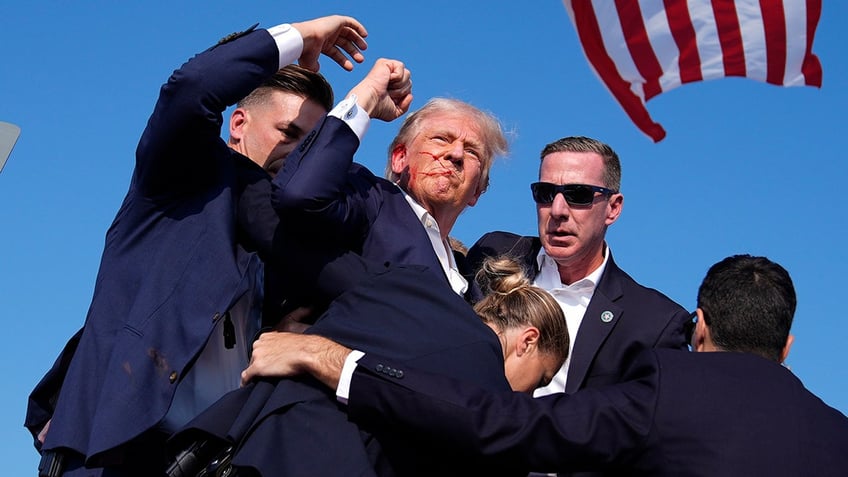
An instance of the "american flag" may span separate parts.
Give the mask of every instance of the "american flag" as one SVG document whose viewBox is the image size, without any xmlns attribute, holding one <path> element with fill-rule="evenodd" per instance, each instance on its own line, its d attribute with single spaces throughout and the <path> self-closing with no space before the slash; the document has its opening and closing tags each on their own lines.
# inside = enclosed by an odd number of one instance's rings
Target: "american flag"
<svg viewBox="0 0 848 477">
<path fill-rule="evenodd" d="M 731 76 L 744 77 L 780 86 L 822 86 L 822 70 L 820 61 L 812 52 L 813 39 L 822 8 L 822 0 L 563 0 L 576 29 L 585 54 L 593 69 L 640 130 L 657 142 L 667 135 L 661 125 L 653 121 L 646 108 L 646 101 L 683 84 Z"/>
</svg>

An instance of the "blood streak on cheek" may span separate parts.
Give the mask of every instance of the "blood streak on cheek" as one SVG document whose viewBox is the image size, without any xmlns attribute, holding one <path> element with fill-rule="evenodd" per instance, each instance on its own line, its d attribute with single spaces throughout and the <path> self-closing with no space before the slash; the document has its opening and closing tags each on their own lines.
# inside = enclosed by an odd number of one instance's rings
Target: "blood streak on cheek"
<svg viewBox="0 0 848 477">
<path fill-rule="evenodd" d="M 459 177 L 459 172 L 452 168 L 449 168 L 445 166 L 439 161 L 440 157 L 432 153 L 424 151 L 418 153 L 424 156 L 429 156 L 433 161 L 438 162 L 442 170 L 424 173 L 421 175 L 434 176 L 443 176 L 447 177 L 454 176 Z"/>
</svg>

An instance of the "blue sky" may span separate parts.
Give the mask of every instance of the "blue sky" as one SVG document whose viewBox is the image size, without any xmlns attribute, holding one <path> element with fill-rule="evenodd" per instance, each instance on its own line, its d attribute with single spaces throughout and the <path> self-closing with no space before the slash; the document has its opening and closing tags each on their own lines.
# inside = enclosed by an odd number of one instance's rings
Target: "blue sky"
<svg viewBox="0 0 848 477">
<path fill-rule="evenodd" d="M 547 143 L 567 135 L 587 135 L 608 142 L 622 157 L 625 204 L 622 216 L 607 235 L 617 263 L 643 284 L 661 290 L 686 308 L 694 309 L 697 287 L 709 266 L 725 256 L 742 252 L 768 256 L 790 270 L 799 297 L 793 332 L 797 339 L 787 362 L 813 393 L 848 414 L 848 375 L 843 344 L 848 336 L 848 321 L 843 318 L 846 215 L 842 188 L 848 178 L 843 141 L 848 133 L 843 116 L 848 106 L 848 58 L 845 54 L 848 3 L 826 2 L 813 47 L 824 66 L 823 88 L 782 88 L 737 78 L 687 85 L 652 99 L 647 110 L 667 130 L 667 138 L 656 144 L 638 131 L 590 69 L 561 1 L 507 2 L 444 0 L 413 2 L 380 1 L 244 2 L 154 0 L 143 2 L 6 2 L 0 9 L 0 120 L 21 125 L 22 134 L 0 177 L 0 291 L 6 334 L 0 367 L 10 384 L 0 398 L 0 439 L 7 475 L 34 475 L 39 458 L 22 424 L 28 393 L 51 364 L 67 338 L 82 325 L 89 303 L 106 231 L 126 191 L 137 142 L 163 82 L 183 62 L 227 34 L 259 22 L 262 27 L 337 13 L 355 15 L 369 29 L 366 63 L 348 74 L 326 59 L 321 68 L 342 98 L 380 56 L 403 60 L 412 73 L 416 109 L 433 95 L 460 98 L 496 114 L 511 133 L 511 156 L 494 164 L 490 191 L 459 219 L 453 234 L 468 244 L 492 229 L 535 235 L 535 213 L 528 186 L 537 176 L 539 150 Z M 357 160 L 382 172 L 386 149 L 399 123 L 372 123 Z"/>
</svg>

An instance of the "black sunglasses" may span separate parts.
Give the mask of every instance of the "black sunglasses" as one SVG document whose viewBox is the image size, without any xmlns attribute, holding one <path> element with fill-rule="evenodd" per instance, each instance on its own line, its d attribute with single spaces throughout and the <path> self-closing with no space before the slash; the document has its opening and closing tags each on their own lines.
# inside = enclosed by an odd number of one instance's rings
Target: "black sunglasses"
<svg viewBox="0 0 848 477">
<path fill-rule="evenodd" d="M 534 201 L 539 204 L 549 204 L 553 202 L 557 194 L 562 193 L 568 205 L 577 206 L 584 206 L 592 204 L 594 200 L 596 192 L 606 195 L 611 195 L 617 193 L 617 191 L 598 186 L 579 184 L 568 184 L 560 185 L 544 182 L 531 183 L 531 189 Z"/>
<path fill-rule="evenodd" d="M 692 312 L 688 320 L 684 323 L 683 328 L 687 344 L 691 344 L 692 339 L 698 318 L 697 312 Z"/>
</svg>

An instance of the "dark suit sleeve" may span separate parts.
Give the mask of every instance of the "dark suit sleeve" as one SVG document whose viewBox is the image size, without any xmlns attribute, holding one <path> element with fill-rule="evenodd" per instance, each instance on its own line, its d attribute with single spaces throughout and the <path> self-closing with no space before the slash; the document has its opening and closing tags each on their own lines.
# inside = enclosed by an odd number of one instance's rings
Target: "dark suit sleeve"
<svg viewBox="0 0 848 477">
<path fill-rule="evenodd" d="M 493 231 L 485 234 L 473 244 L 466 255 L 464 263 L 464 269 L 459 269 L 469 283 L 476 283 L 476 275 L 482 267 L 483 262 L 489 257 L 508 256 L 522 264 L 528 277 L 535 278 L 537 274 L 535 260 L 541 246 L 537 238 L 526 236 L 522 236 L 508 232 L 500 231 Z M 485 291 L 479 294 L 481 298 Z"/>
<path fill-rule="evenodd" d="M 684 330 L 684 323 L 689 320 L 690 314 L 684 309 L 678 307 L 673 313 L 665 328 L 663 329 L 656 342 L 653 348 L 661 348 L 687 350 L 689 345 L 686 341 Z"/>
<path fill-rule="evenodd" d="M 604 469 L 626 460 L 639 451 L 651 430 L 659 380 L 656 358 L 652 352 L 645 352 L 629 369 L 625 382 L 619 385 L 581 391 L 573 395 L 557 394 L 535 399 L 526 394 L 483 390 L 467 383 L 410 369 L 394 361 L 368 354 L 360 359 L 351 383 L 348 412 L 354 421 L 363 424 L 385 422 L 405 432 L 419 433 L 469 456 L 483 456 L 537 471 L 554 472 Z M 386 373 L 387 368 L 402 371 Z"/>
<path fill-rule="evenodd" d="M 512 245 L 519 241 L 520 236 L 506 232 L 489 232 L 480 237 L 469 249 L 466 255 L 466 273 L 470 274 L 471 279 L 481 267 L 484 260 L 489 257 L 499 255 L 510 249 Z M 465 278 L 469 278 L 468 274 Z"/>
<path fill-rule="evenodd" d="M 228 147 L 220 136 L 224 110 L 245 96 L 278 69 L 279 56 L 275 42 L 267 30 L 255 30 L 234 41 L 218 45 L 194 57 L 177 69 L 161 88 L 158 100 L 136 150 L 136 168 L 133 183 L 147 196 L 195 193 L 221 181 L 218 166 L 209 162 L 227 155 L 220 153 Z"/>
<path fill-rule="evenodd" d="M 240 265 L 247 265 L 233 251 L 232 154 L 220 135 L 224 110 L 277 71 L 280 55 L 272 36 L 266 30 L 258 30 L 195 56 L 172 74 L 161 90 L 155 107 L 137 147 L 132 181 L 126 198 L 108 232 L 94 296 L 78 349 L 67 348 L 62 356 L 74 355 L 69 366 L 59 366 L 61 374 L 48 373 L 45 384 L 62 387 L 44 449 L 67 447 L 87 456 L 89 463 L 104 462 L 123 452 L 117 448 L 160 422 L 167 411 L 175 387 L 167 371 L 182 376 L 211 330 L 213 312 L 225 310 L 246 282 Z M 201 283 L 196 293 L 181 293 L 197 276 Z M 32 397 L 48 404 L 47 411 L 52 412 L 51 394 L 37 394 Z M 180 326 L 172 326 L 175 317 L 186 321 Z M 163 358 L 151 360 L 150 349 Z M 47 415 L 26 417 L 42 421 Z M 142 265 L 127 268 L 126 263 Z"/>
<path fill-rule="evenodd" d="M 320 217 L 324 222 L 331 223 L 349 222 L 352 214 L 356 213 L 356 208 L 348 205 L 347 196 L 350 191 L 346 188 L 354 155 L 359 145 L 359 139 L 345 122 L 333 116 L 327 116 L 309 134 L 295 151 L 290 154 L 279 174 L 274 178 L 272 202 L 276 210 L 282 214 L 304 213 Z"/>
<path fill-rule="evenodd" d="M 52 417 L 61 387 L 64 381 L 71 361 L 77 348 L 84 328 L 80 328 L 68 341 L 51 368 L 39 382 L 29 396 L 24 425 L 32 434 L 36 448 L 40 449 L 41 445 L 37 438 L 38 434 Z"/>
</svg>

